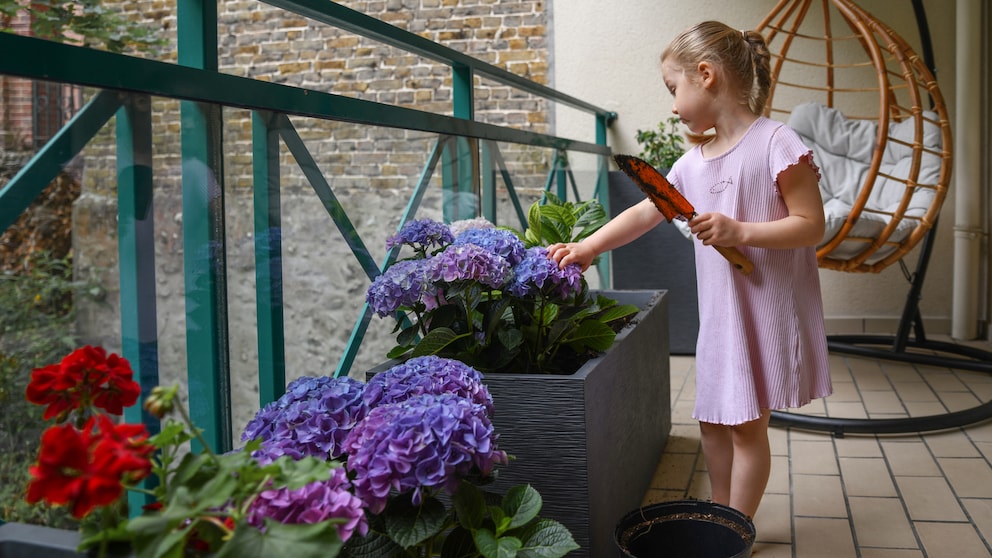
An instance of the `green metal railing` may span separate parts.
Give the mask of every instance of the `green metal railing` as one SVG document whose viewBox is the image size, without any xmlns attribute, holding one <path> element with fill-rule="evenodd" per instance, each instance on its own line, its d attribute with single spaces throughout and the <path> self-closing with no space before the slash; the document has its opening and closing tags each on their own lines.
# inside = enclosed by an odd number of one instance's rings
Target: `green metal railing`
<svg viewBox="0 0 992 558">
<path fill-rule="evenodd" d="M 0 32 L 0 74 L 98 88 L 98 92 L 52 140 L 0 191 L 0 232 L 6 230 L 68 163 L 116 115 L 118 219 L 122 349 L 146 390 L 158 384 L 158 341 L 155 294 L 151 97 L 180 99 L 182 176 L 182 195 L 187 361 L 191 418 L 205 430 L 207 442 L 223 451 L 231 448 L 231 389 L 228 334 L 221 107 L 238 107 L 252 110 L 255 264 L 260 405 L 281 396 L 286 384 L 283 308 L 279 144 L 285 144 L 370 281 L 397 256 L 391 252 L 381 264 L 375 262 L 288 117 L 295 116 L 428 132 L 438 137 L 400 223 L 412 218 L 438 164 L 442 165 L 443 188 L 478 189 L 478 213 L 495 221 L 496 175 L 505 183 L 522 227 L 526 222 L 497 142 L 552 148 L 558 153 L 545 188 L 557 185 L 559 197 L 568 199 L 569 179 L 576 198 L 575 180 L 564 163 L 566 151 L 578 151 L 599 157 L 595 193 L 606 205 L 607 128 L 614 114 L 327 0 L 268 0 L 271 5 L 449 65 L 452 71 L 453 117 L 221 73 L 218 69 L 217 2 L 177 1 L 178 65 L 126 56 Z M 482 76 L 539 97 L 595 115 L 595 144 L 474 121 L 474 76 Z M 371 317 L 367 306 L 356 320 L 350 343 L 334 373 L 347 374 Z M 125 418 L 153 423 L 136 408 L 130 408 Z M 464 218 L 456 208 L 444 207 L 446 219 Z M 608 271 L 601 271 L 605 284 L 609 285 Z"/>
</svg>

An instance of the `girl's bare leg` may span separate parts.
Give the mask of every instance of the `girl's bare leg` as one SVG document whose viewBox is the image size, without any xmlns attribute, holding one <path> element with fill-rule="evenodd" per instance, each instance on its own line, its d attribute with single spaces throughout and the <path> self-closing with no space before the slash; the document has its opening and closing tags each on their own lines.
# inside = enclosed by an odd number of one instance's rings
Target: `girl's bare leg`
<svg viewBox="0 0 992 558">
<path fill-rule="evenodd" d="M 700 422 L 701 441 L 710 481 L 713 502 L 730 506 L 753 518 L 766 488 L 770 472 L 771 460 L 767 431 L 771 412 L 766 409 L 758 419 L 739 425 L 731 426 Z"/>
<path fill-rule="evenodd" d="M 734 460 L 732 473 L 730 506 L 753 518 L 759 506 L 769 478 L 771 465 L 770 447 L 767 434 L 770 416 L 770 410 L 764 410 L 760 418 L 750 422 L 733 427 Z"/>
<path fill-rule="evenodd" d="M 732 473 L 734 458 L 734 448 L 732 432 L 730 426 L 712 423 L 700 422 L 701 444 L 711 486 L 711 497 L 714 502 L 725 505 L 730 505 Z"/>
</svg>

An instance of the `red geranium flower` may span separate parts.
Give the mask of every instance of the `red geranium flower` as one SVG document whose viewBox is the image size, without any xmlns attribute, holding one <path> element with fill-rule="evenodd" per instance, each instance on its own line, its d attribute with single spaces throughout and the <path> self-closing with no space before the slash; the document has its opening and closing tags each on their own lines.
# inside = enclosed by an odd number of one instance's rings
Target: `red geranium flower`
<svg viewBox="0 0 992 558">
<path fill-rule="evenodd" d="M 102 347 L 84 346 L 67 355 L 60 363 L 33 370 L 27 390 L 27 399 L 35 404 L 48 405 L 42 417 L 47 420 L 54 417 L 61 422 L 69 413 L 76 409 L 94 407 L 101 408 L 112 414 L 119 415 L 123 413 L 123 408 L 133 405 L 140 395 L 140 385 L 133 381 L 133 371 L 127 360 L 115 354 L 108 355 Z"/>
<path fill-rule="evenodd" d="M 89 419 L 81 431 L 70 424 L 50 426 L 42 435 L 38 463 L 29 469 L 33 479 L 29 485 L 26 499 L 30 504 L 43 500 L 53 504 L 69 504 L 74 517 L 83 518 L 96 507 L 111 504 L 120 497 L 124 489 L 122 482 L 136 482 L 151 473 L 151 464 L 148 457 L 155 449 L 147 440 L 148 434 L 143 425 L 116 425 L 104 415 Z"/>
</svg>

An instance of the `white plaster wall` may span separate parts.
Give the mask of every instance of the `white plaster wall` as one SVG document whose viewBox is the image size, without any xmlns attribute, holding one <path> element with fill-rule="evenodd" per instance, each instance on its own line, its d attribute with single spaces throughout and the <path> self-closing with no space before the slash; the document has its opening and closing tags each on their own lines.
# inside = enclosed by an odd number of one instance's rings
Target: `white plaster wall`
<svg viewBox="0 0 992 558">
<path fill-rule="evenodd" d="M 663 49 L 680 31 L 699 21 L 715 19 L 740 28 L 754 28 L 775 5 L 773 0 L 716 1 L 628 0 L 608 4 L 597 0 L 552 0 L 553 20 L 552 87 L 618 113 L 619 117 L 610 128 L 609 143 L 615 152 L 637 153 L 640 149 L 633 137 L 638 129 L 652 128 L 671 114 L 671 97 L 662 84 L 659 56 Z M 909 285 L 898 266 L 891 266 L 877 275 L 820 270 L 827 321 L 834 327 L 884 329 L 899 320 Z M 948 332 L 951 312 L 954 189 L 944 204 L 920 307 L 930 333 Z M 950 113 L 950 121 L 954 123 L 954 42 L 955 20 L 954 3 L 937 0 L 926 0 L 925 5 L 932 39 L 939 83 Z M 911 0 L 862 0 L 860 5 L 881 19 L 921 52 Z M 560 136 L 594 140 L 589 118 L 568 110 L 558 110 L 555 122 Z M 915 270 L 917 249 L 903 260 Z"/>
</svg>

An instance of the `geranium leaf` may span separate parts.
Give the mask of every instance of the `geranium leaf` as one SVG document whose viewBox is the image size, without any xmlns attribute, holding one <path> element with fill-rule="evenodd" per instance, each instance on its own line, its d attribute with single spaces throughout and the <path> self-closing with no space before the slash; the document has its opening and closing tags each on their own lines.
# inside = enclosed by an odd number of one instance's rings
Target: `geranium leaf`
<svg viewBox="0 0 992 558">
<path fill-rule="evenodd" d="M 475 529 L 481 526 L 486 514 L 486 506 L 485 499 L 481 491 L 475 486 L 470 483 L 462 481 L 458 490 L 453 497 L 453 504 L 459 523 L 463 526 L 469 529 Z"/>
<path fill-rule="evenodd" d="M 425 498 L 419 506 L 413 504 L 408 497 L 399 497 L 390 501 L 383 513 L 387 535 L 402 547 L 408 548 L 421 542 L 437 534 L 443 527 L 448 514 L 445 505 L 435 498 Z"/>
<path fill-rule="evenodd" d="M 289 556 L 293 558 L 324 558 L 337 555 L 342 545 L 336 533 L 336 524 L 343 520 L 329 520 L 313 524 L 293 524 L 289 525 L 266 519 L 264 532 L 248 524 L 238 524 L 231 538 L 216 555 L 217 558 L 270 558 L 276 556 Z"/>
<path fill-rule="evenodd" d="M 580 547 L 575 541 L 568 529 L 556 521 L 549 519 L 541 519 L 526 527 L 520 533 L 522 545 L 517 553 L 517 558 L 559 558 Z"/>
<path fill-rule="evenodd" d="M 517 528 L 527 524 L 538 515 L 543 504 L 542 498 L 536 489 L 529 485 L 517 485 L 508 490 L 503 500 L 503 509 L 510 518 L 509 529 Z"/>
</svg>

